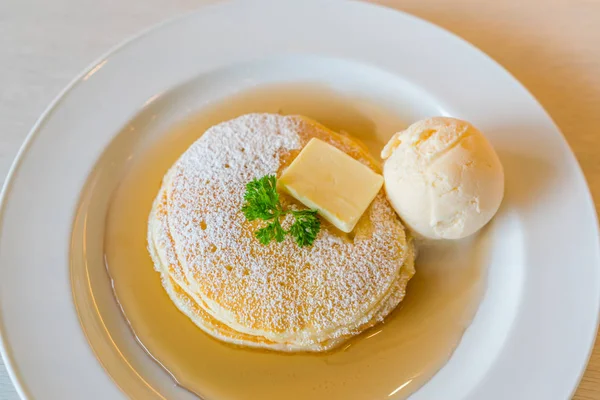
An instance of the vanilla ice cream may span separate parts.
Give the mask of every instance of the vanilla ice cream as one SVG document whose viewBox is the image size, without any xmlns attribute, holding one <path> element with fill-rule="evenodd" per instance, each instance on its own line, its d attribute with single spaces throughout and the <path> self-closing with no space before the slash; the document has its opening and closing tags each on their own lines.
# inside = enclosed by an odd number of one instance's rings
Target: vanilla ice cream
<svg viewBox="0 0 600 400">
<path fill-rule="evenodd" d="M 458 239 L 471 235 L 488 223 L 497 211 L 503 198 L 504 188 L 504 172 L 498 156 L 483 134 L 468 122 L 448 117 L 434 117 L 414 123 L 405 130 L 395 134 L 384 148 L 381 155 L 384 160 L 384 177 L 386 193 L 395 210 L 412 231 L 419 236 L 431 239 Z"/>
</svg>

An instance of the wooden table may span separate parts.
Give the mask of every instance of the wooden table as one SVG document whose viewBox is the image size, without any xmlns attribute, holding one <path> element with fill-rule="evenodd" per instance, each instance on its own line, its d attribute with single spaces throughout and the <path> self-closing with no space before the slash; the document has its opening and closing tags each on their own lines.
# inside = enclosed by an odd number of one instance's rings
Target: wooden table
<svg viewBox="0 0 600 400">
<path fill-rule="evenodd" d="M 459 35 L 477 46 L 501 63 L 535 95 L 561 128 L 582 166 L 598 208 L 600 197 L 600 0 L 379 0 L 380 4 L 406 11 L 435 23 Z M 193 9 L 202 2 L 191 0 L 133 0 L 111 1 L 81 0 L 1 0 L 0 5 L 0 129 L 0 177 L 5 174 L 24 137 L 39 115 L 56 94 L 83 68 L 112 46 L 143 28 L 165 19 Z M 597 344 L 584 377 L 574 398 L 578 400 L 600 399 L 600 344 Z M 16 400 L 17 396 L 0 361 L 0 400 Z"/>
</svg>

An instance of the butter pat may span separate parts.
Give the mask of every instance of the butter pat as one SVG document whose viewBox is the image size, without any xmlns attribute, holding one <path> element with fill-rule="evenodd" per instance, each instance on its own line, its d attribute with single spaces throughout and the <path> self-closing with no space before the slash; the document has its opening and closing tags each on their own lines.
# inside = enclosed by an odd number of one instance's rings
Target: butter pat
<svg viewBox="0 0 600 400">
<path fill-rule="evenodd" d="M 312 138 L 279 179 L 281 187 L 304 205 L 312 209 L 316 209 L 320 215 L 336 227 L 344 232 L 351 232 L 362 215 L 373 200 L 383 185 L 383 177 L 342 151 L 318 139 Z"/>
</svg>

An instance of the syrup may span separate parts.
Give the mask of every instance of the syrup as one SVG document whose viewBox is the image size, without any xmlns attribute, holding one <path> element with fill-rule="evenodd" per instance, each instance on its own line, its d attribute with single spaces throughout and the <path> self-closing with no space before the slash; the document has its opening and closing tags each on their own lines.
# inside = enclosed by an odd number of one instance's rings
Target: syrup
<svg viewBox="0 0 600 400">
<path fill-rule="evenodd" d="M 483 289 L 484 277 L 473 240 L 447 244 L 421 245 L 416 263 L 416 276 L 409 282 L 406 298 L 386 320 L 331 352 L 316 354 L 287 354 L 241 348 L 222 343 L 205 334 L 174 306 L 164 290 L 146 249 L 147 219 L 164 174 L 182 153 L 211 125 L 251 112 L 274 112 L 305 115 L 336 131 L 344 131 L 362 140 L 378 159 L 382 146 L 392 134 L 406 126 L 393 111 L 362 99 L 349 98 L 317 85 L 290 84 L 254 89 L 226 99 L 203 110 L 166 133 L 161 141 L 133 160 L 111 202 L 107 222 L 104 247 L 106 264 L 114 285 L 115 294 L 133 331 L 148 352 L 184 387 L 204 399 L 290 399 L 404 399 L 430 379 L 448 360 L 475 314 Z"/>
</svg>

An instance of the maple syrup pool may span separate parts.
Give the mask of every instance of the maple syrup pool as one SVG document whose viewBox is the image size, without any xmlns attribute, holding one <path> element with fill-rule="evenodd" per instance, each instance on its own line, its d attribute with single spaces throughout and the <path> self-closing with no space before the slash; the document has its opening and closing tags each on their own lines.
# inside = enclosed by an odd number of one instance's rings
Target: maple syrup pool
<svg viewBox="0 0 600 400">
<path fill-rule="evenodd" d="M 164 290 L 146 249 L 147 218 L 164 174 L 180 155 L 211 125 L 251 112 L 274 112 L 305 115 L 336 131 L 343 131 L 363 141 L 378 160 L 381 149 L 390 136 L 407 125 L 393 110 L 365 99 L 344 96 L 322 86 L 309 84 L 286 84 L 260 87 L 243 92 L 206 107 L 177 125 L 169 127 L 161 138 L 133 157 L 110 201 L 104 234 L 103 255 L 119 305 L 135 337 L 151 357 L 183 387 L 204 399 L 373 399 L 405 399 L 430 379 L 449 359 L 475 314 L 485 286 L 484 266 L 486 230 L 471 239 L 453 243 L 420 246 L 416 266 L 416 274 L 409 284 L 406 297 L 394 312 L 384 321 L 331 352 L 316 354 L 286 354 L 241 348 L 222 343 L 205 334 L 175 307 Z M 116 381 L 120 372 L 108 370 Z"/>
</svg>

